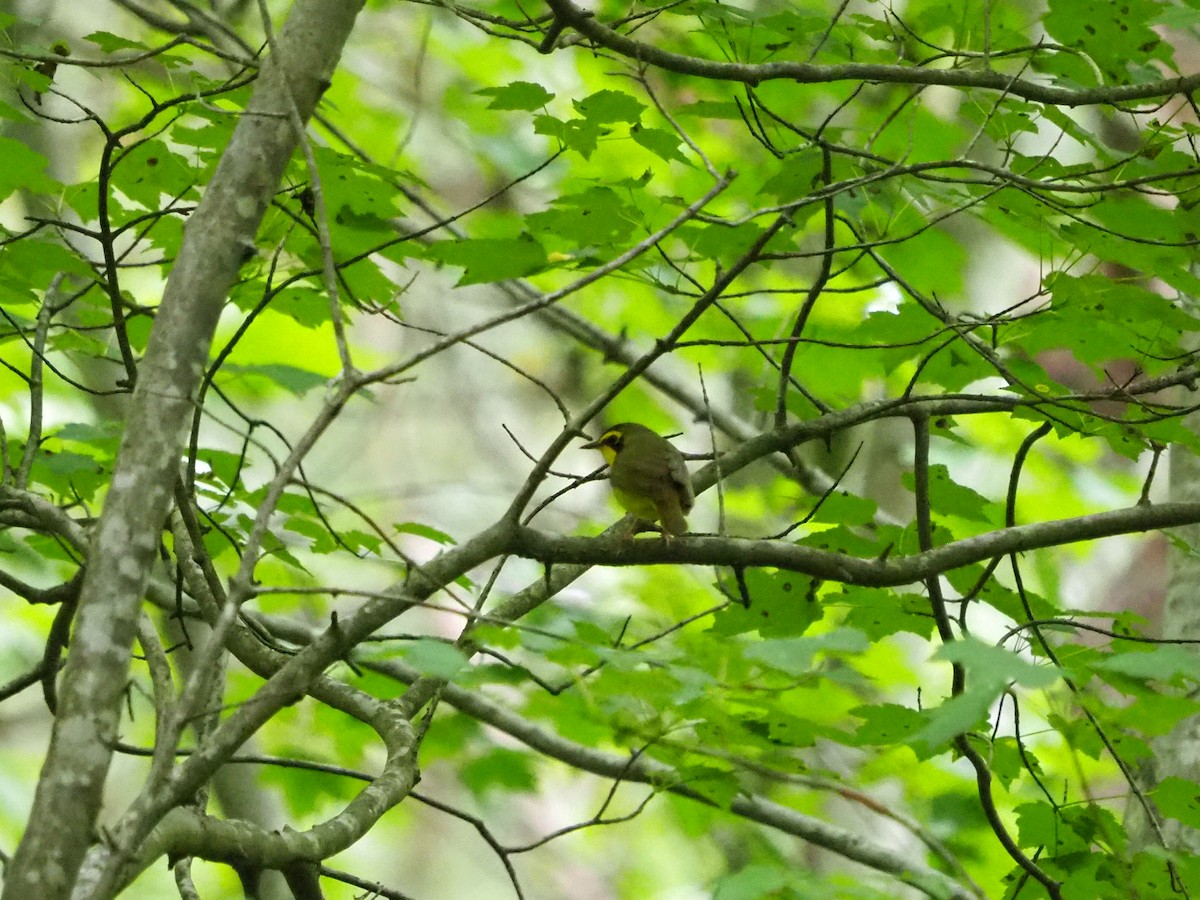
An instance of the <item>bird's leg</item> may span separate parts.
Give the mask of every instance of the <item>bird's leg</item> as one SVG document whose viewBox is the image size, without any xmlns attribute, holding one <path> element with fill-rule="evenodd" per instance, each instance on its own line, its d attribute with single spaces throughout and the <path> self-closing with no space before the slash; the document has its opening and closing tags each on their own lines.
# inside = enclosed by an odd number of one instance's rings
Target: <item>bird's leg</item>
<svg viewBox="0 0 1200 900">
<path fill-rule="evenodd" d="M 652 521 L 629 513 L 629 523 L 623 536 L 624 540 L 632 540 L 636 535 L 646 531 L 659 531 L 660 529 L 658 525 Z M 661 529 L 665 535 L 665 529 Z"/>
</svg>

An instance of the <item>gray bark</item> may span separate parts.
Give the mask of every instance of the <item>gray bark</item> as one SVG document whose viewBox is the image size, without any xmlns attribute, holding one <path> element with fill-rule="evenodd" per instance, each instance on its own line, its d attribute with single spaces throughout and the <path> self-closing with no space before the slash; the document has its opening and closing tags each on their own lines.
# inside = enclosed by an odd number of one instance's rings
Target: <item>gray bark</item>
<svg viewBox="0 0 1200 900">
<path fill-rule="evenodd" d="M 58 713 L 27 828 L 7 873 L 3 900 L 64 900 L 69 896 L 85 853 L 95 837 L 96 819 L 118 729 L 137 618 L 178 473 L 185 430 L 221 309 L 255 236 L 263 214 L 300 139 L 292 123 L 293 105 L 306 122 L 329 81 L 362 3 L 333 0 L 298 0 L 278 38 L 278 54 L 265 62 L 249 107 L 242 117 L 200 205 L 189 220 L 180 254 L 170 275 L 129 408 L 126 429 L 108 496 L 92 539 L 77 622 L 62 683 Z"/>
</svg>

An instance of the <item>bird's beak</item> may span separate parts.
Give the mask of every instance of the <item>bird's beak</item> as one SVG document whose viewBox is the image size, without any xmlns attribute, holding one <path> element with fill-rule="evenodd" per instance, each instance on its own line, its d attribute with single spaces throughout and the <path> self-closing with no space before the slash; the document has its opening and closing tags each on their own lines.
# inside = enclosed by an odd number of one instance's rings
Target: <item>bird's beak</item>
<svg viewBox="0 0 1200 900">
<path fill-rule="evenodd" d="M 580 446 L 584 449 L 597 449 L 600 447 L 600 443 L 597 439 L 597 441 L 591 441 Z"/>
</svg>

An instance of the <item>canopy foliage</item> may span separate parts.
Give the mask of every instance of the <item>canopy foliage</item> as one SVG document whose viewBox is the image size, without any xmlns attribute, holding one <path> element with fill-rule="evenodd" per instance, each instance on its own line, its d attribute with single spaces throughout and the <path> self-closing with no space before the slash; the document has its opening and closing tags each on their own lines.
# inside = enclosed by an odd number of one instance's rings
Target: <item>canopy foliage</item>
<svg viewBox="0 0 1200 900">
<path fill-rule="evenodd" d="M 1167 772 L 1158 740 L 1197 715 L 1200 666 L 1185 625 L 1159 622 L 1164 540 L 1186 562 L 1200 505 L 1185 481 L 1166 485 L 1160 458 L 1193 454 L 1199 176 L 1193 49 L 1200 9 L 1165 0 L 863 4 L 804 2 L 496 3 L 274 3 L 270 28 L 252 4 L 118 4 L 102 29 L 6 16 L 0 146 L 0 530 L 5 722 L 31 736 L 6 771 L 0 847 L 11 855 L 5 897 L 50 878 L 47 897 L 163 896 L 166 857 L 182 894 L 195 878 L 202 895 L 281 870 L 295 895 L 452 897 L 489 883 L 488 896 L 1167 898 L 1200 893 L 1198 781 Z M 699 498 L 686 537 L 629 536 L 579 439 L 628 419 L 680 436 Z M 75 801 L 88 813 L 75 833 L 50 812 Z M 274 797 L 275 818 L 260 819 L 237 798 Z"/>
</svg>

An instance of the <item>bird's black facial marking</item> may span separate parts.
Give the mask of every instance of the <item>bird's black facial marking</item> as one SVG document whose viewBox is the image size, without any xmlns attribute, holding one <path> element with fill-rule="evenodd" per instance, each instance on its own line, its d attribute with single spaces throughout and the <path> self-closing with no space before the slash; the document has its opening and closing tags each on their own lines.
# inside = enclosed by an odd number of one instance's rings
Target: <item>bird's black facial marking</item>
<svg viewBox="0 0 1200 900">
<path fill-rule="evenodd" d="M 624 441 L 624 434 L 618 431 L 609 431 L 603 435 L 599 442 L 602 446 L 606 446 L 610 448 L 615 452 L 622 448 Z"/>
</svg>

